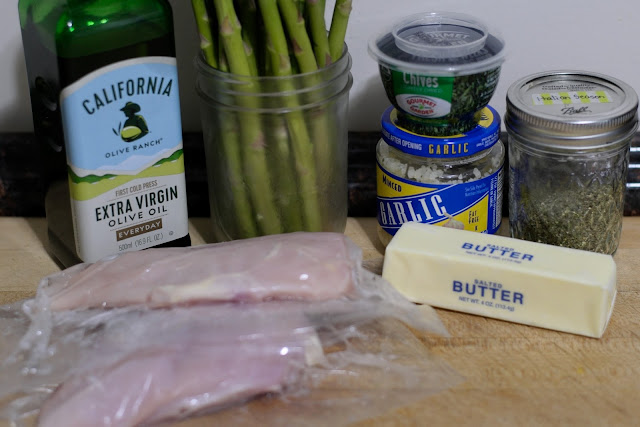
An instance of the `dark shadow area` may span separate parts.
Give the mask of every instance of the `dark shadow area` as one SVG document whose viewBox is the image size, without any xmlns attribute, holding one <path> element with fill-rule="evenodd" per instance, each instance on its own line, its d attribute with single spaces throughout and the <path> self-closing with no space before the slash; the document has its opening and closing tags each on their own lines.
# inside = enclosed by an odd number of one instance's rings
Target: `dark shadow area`
<svg viewBox="0 0 640 427">
<path fill-rule="evenodd" d="M 215 243 L 216 241 L 213 234 L 213 230 L 211 225 L 211 221 L 209 217 L 200 217 L 196 218 L 192 217 L 190 221 L 191 228 L 193 229 L 201 236 L 205 243 Z M 192 233 L 192 244 L 198 244 Z"/>
<path fill-rule="evenodd" d="M 27 223 L 32 230 L 34 234 L 42 245 L 47 254 L 53 261 L 61 270 L 66 268 L 64 266 L 52 252 L 49 242 L 48 235 L 47 223 L 45 219 L 41 218 L 25 218 Z"/>
<path fill-rule="evenodd" d="M 188 132 L 201 132 L 199 104 L 195 90 L 195 74 L 194 59 L 199 51 L 200 42 L 196 26 L 192 8 L 190 3 L 183 0 L 171 0 L 174 22 L 174 32 L 176 47 L 176 53 L 179 83 L 182 123 L 183 131 Z"/>
<path fill-rule="evenodd" d="M 7 51 L 3 52 L 3 61 L 8 61 L 13 64 L 13 73 L 9 76 L 3 76 L 4 84 L 12 85 L 17 93 L 16 97 L 9 102 L 8 100 L 3 100 L 7 107 L 0 109 L 0 129 L 5 131 L 10 130 L 31 130 L 32 126 L 30 97 L 23 48 L 19 38 L 15 38 L 17 44 L 8 46 Z"/>
<path fill-rule="evenodd" d="M 383 113 L 391 104 L 386 95 L 380 78 L 377 74 L 371 77 L 363 83 L 358 83 L 363 86 L 357 93 L 352 90 L 350 95 L 349 108 L 350 112 L 357 111 L 361 121 L 368 123 L 375 123 L 375 127 L 368 131 L 379 131 L 380 127 L 380 120 Z"/>
</svg>

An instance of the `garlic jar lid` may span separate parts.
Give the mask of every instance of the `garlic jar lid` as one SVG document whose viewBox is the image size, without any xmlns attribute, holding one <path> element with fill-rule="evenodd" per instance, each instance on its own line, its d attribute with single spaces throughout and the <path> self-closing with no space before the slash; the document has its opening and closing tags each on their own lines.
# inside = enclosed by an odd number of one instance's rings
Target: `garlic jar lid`
<svg viewBox="0 0 640 427">
<path fill-rule="evenodd" d="M 574 150 L 590 150 L 608 147 L 626 139 L 636 131 L 638 123 L 638 97 L 632 87 L 617 79 L 602 74 L 580 71 L 552 71 L 534 74 L 523 78 L 513 83 L 507 91 L 507 106 L 505 122 L 508 131 L 527 141 L 527 143 L 547 148 Z"/>
<path fill-rule="evenodd" d="M 504 61 L 504 42 L 488 30 L 485 24 L 466 14 L 443 12 L 430 12 L 410 16 L 395 24 L 389 29 L 370 41 L 369 52 L 381 65 L 395 69 L 410 72 L 423 72 L 440 73 L 444 75 L 473 74 L 497 67 Z"/>
<path fill-rule="evenodd" d="M 501 119 L 496 110 L 487 105 L 481 112 L 481 118 L 477 126 L 466 133 L 443 137 L 426 136 L 417 134 L 401 127 L 397 123 L 397 110 L 393 107 L 389 107 L 382 116 L 382 139 L 389 145 L 405 153 L 422 157 L 437 158 L 457 158 L 470 156 L 492 147 L 499 139 Z"/>
</svg>

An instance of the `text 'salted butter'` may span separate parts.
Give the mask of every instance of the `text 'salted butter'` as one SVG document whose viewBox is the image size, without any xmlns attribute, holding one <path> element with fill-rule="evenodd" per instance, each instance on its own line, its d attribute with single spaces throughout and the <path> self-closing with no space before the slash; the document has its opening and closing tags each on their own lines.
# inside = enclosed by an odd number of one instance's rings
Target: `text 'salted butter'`
<svg viewBox="0 0 640 427">
<path fill-rule="evenodd" d="M 550 329 L 598 338 L 603 335 L 611 315 L 616 295 L 616 266 L 612 256 L 498 236 L 411 222 L 403 225 L 386 248 L 383 277 L 410 300 L 443 308 Z"/>
</svg>

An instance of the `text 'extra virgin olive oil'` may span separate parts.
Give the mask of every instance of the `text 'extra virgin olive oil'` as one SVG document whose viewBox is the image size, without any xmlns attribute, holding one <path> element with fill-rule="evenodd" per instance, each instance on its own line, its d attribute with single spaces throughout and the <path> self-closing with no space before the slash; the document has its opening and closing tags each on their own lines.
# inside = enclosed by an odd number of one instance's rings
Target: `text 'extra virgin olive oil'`
<svg viewBox="0 0 640 427">
<path fill-rule="evenodd" d="M 50 249 L 63 265 L 68 266 L 82 261 L 93 262 L 108 255 L 160 246 L 190 246 L 186 197 L 177 72 L 171 7 L 166 0 L 18 0 L 36 138 L 47 162 L 44 172 L 48 185 L 45 201 Z"/>
</svg>

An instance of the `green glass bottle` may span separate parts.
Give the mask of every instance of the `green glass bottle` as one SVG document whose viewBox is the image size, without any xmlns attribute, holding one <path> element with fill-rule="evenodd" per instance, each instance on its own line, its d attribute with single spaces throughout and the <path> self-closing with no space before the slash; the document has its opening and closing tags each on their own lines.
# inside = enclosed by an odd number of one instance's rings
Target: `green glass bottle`
<svg viewBox="0 0 640 427">
<path fill-rule="evenodd" d="M 171 8 L 167 0 L 18 0 L 36 138 L 47 162 L 43 171 L 48 183 L 45 201 L 50 250 L 64 266 L 82 262 L 92 262 L 111 254 L 162 246 L 190 246 L 186 198 L 178 88 Z"/>
</svg>

